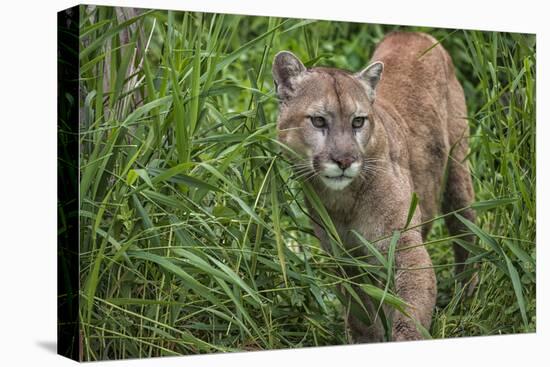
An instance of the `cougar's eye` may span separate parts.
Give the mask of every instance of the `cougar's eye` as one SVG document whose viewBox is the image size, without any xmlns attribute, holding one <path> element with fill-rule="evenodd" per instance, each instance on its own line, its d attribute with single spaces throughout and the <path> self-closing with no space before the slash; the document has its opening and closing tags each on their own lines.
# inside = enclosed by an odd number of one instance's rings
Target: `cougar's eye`
<svg viewBox="0 0 550 367">
<path fill-rule="evenodd" d="M 365 117 L 354 117 L 352 121 L 352 127 L 356 129 L 363 127 L 367 118 Z"/>
<path fill-rule="evenodd" d="M 325 128 L 327 127 L 327 123 L 325 118 L 321 116 L 310 116 L 310 119 L 313 126 L 319 128 Z"/>
</svg>

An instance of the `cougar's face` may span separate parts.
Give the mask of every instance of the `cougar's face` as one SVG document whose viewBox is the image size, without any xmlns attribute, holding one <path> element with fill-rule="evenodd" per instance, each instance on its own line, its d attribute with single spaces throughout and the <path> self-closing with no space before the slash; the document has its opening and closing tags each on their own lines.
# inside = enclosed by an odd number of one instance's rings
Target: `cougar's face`
<svg viewBox="0 0 550 367">
<path fill-rule="evenodd" d="M 301 162 L 295 165 L 299 177 L 306 179 L 316 177 L 327 187 L 334 190 L 341 190 L 365 174 L 364 168 L 366 160 L 365 151 L 370 139 L 375 122 L 372 113 L 372 103 L 374 95 L 374 88 L 370 89 L 369 84 L 359 76 L 336 69 L 318 68 L 308 70 L 304 69 L 289 82 L 276 77 L 277 92 L 281 100 L 278 127 L 280 141 L 297 153 Z"/>
</svg>

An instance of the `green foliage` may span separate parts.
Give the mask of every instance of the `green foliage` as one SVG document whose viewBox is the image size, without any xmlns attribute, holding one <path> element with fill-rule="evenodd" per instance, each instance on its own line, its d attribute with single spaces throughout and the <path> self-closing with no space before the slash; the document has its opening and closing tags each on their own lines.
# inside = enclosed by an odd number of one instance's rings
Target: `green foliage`
<svg viewBox="0 0 550 367">
<path fill-rule="evenodd" d="M 340 344 L 349 343 L 342 320 L 342 300 L 335 286 L 358 286 L 385 304 L 398 309 L 404 305 L 390 290 L 393 261 L 362 238 L 364 245 L 373 250 L 372 259 L 356 259 L 347 254 L 335 232 L 333 256 L 320 249 L 303 206 L 304 194 L 312 200 L 314 192 L 297 184 L 281 154 L 275 127 L 277 103 L 271 81 L 271 59 L 276 52 L 285 49 L 295 52 L 308 66 L 320 64 L 358 70 L 366 65 L 374 46 L 388 32 L 399 27 L 320 21 L 81 6 L 80 95 L 80 206 L 81 228 L 80 258 L 82 359 L 93 360 Z M 469 261 L 480 263 L 480 285 L 469 300 L 453 278 L 451 244 L 461 238 L 450 238 L 438 218 L 426 245 L 432 254 L 439 281 L 439 300 L 431 332 L 434 338 L 535 331 L 535 60 L 534 37 L 527 35 L 433 29 L 419 29 L 433 34 L 450 51 L 467 94 L 472 132 L 470 161 L 475 182 L 479 221 L 467 224 L 480 239 L 477 245 L 464 244 L 475 254 Z M 340 277 L 335 270 L 348 265 L 358 266 L 373 280 L 371 285 L 360 279 Z M 321 217 L 332 234 L 330 218 Z"/>
</svg>

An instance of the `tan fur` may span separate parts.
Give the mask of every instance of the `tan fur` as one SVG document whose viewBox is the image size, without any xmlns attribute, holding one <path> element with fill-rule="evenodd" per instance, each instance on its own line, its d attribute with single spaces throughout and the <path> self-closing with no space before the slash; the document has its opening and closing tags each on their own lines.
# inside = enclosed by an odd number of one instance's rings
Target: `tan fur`
<svg viewBox="0 0 550 367">
<path fill-rule="evenodd" d="M 300 177 L 309 180 L 323 201 L 344 243 L 350 248 L 358 246 L 358 241 L 349 231 L 356 230 L 371 242 L 405 227 L 412 192 L 419 194 L 420 202 L 410 226 L 415 226 L 436 216 L 441 210 L 447 212 L 467 206 L 473 201 L 473 192 L 469 169 L 465 160 L 468 148 L 468 123 L 463 91 L 455 76 L 451 58 L 440 44 L 431 48 L 436 42 L 432 37 L 421 33 L 390 33 L 376 48 L 372 61 L 381 61 L 384 66 L 382 78 L 375 67 L 366 68 L 363 72 L 356 74 L 337 69 L 319 68 L 306 69 L 291 53 L 283 52 L 275 57 L 273 68 L 274 78 L 281 103 L 278 123 L 279 139 L 298 154 L 297 171 L 308 171 Z M 436 280 L 429 255 L 423 246 L 403 249 L 424 242 L 430 226 L 402 232 L 396 255 L 396 292 L 411 306 L 407 312 L 425 328 L 429 328 L 436 297 Z M 383 341 L 383 330 L 380 321 L 368 326 L 350 313 L 348 324 L 355 342 Z M 414 321 L 396 312 L 393 317 L 393 340 L 422 339 Z M 338 171 L 335 162 L 345 168 L 345 162 L 361 163 L 361 173 L 343 188 L 325 183 L 337 181 L 328 172 Z M 327 236 L 312 210 L 314 230 L 326 251 L 330 249 Z M 359 129 L 353 129 L 349 122 L 359 114 L 368 115 L 367 125 Z M 446 221 L 452 235 L 466 230 L 452 215 Z M 327 128 L 315 128 L 309 118 L 312 114 L 326 116 Z M 465 262 L 467 254 L 460 246 L 454 246 L 457 263 Z M 365 294 L 360 292 L 367 309 L 373 314 L 377 306 Z M 383 251 L 387 250 L 389 239 L 375 243 Z M 471 220 L 475 220 L 474 211 L 468 210 L 462 214 Z M 444 171 L 448 163 L 448 177 L 444 188 Z M 456 271 L 461 272 L 464 266 L 458 265 Z M 358 255 L 365 255 L 367 250 L 360 250 Z M 343 175 L 350 170 L 342 168 Z M 324 173 L 326 181 L 319 179 Z"/>
</svg>

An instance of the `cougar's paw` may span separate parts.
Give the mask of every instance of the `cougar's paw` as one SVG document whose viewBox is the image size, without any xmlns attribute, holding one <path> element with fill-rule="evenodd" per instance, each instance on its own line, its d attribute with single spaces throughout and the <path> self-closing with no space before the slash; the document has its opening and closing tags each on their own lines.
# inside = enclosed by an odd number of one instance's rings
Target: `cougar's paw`
<svg viewBox="0 0 550 367">
<path fill-rule="evenodd" d="M 412 320 L 398 320 L 394 322 L 392 336 L 393 341 L 405 341 L 418 340 L 422 340 L 423 338 L 421 334 L 417 329 Z"/>
</svg>

